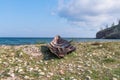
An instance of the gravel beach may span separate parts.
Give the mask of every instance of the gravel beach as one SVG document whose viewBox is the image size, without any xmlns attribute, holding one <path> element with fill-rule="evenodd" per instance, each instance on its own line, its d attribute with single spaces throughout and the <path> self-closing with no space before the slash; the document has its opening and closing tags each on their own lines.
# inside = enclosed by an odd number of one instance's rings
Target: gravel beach
<svg viewBox="0 0 120 80">
<path fill-rule="evenodd" d="M 76 48 L 76 51 L 70 53 L 63 58 L 60 59 L 53 55 L 46 46 L 46 44 L 42 44 L 26 45 L 11 46 L 9 45 L 0 45 L 0 80 L 120 80 L 120 42 L 86 42 L 82 43 L 78 42 L 72 42 L 72 46 L 73 44 Z"/>
</svg>

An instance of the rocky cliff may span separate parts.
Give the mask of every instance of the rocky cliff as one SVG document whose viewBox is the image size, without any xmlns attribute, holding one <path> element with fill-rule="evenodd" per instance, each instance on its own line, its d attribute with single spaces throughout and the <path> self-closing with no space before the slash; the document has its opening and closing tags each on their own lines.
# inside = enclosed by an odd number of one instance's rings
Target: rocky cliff
<svg viewBox="0 0 120 80">
<path fill-rule="evenodd" d="M 107 28 L 98 32 L 97 31 L 96 38 L 99 39 L 120 39 L 120 20 L 118 25 L 111 26 L 110 28 Z"/>
</svg>

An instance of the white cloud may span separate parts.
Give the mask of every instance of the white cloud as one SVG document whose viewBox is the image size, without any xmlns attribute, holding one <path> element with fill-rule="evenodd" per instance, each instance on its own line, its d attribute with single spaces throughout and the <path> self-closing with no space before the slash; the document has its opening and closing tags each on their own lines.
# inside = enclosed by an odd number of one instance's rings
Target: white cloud
<svg viewBox="0 0 120 80">
<path fill-rule="evenodd" d="M 120 18 L 120 0 L 59 0 L 58 10 L 58 14 L 59 16 L 64 18 L 66 19 L 73 24 L 77 25 L 81 27 L 86 27 L 86 26 L 90 28 L 90 29 L 95 28 L 96 28 L 96 30 L 101 27 L 106 25 L 107 24 L 112 24 L 112 22 L 113 22 Z"/>
</svg>

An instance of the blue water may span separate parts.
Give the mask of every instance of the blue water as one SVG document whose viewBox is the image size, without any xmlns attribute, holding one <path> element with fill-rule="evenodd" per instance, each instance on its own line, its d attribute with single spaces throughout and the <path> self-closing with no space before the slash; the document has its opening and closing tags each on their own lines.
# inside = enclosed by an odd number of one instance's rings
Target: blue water
<svg viewBox="0 0 120 80">
<path fill-rule="evenodd" d="M 50 43 L 48 42 L 52 41 L 53 38 L 0 38 L 0 45 L 19 45 L 30 44 L 43 43 Z M 120 39 L 101 39 L 87 38 L 63 38 L 69 41 L 72 40 L 76 42 L 90 42 L 94 41 L 98 42 L 107 41 L 120 41 Z"/>
</svg>

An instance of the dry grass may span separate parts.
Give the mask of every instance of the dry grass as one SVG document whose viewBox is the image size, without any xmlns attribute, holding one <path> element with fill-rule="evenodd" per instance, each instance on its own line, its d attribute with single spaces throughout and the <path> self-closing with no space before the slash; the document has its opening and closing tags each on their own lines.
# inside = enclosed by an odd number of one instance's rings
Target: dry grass
<svg viewBox="0 0 120 80">
<path fill-rule="evenodd" d="M 76 51 L 69 54 L 63 58 L 61 59 L 55 58 L 57 57 L 53 55 L 46 46 L 45 44 L 28 45 L 14 46 L 0 46 L 0 79 L 3 80 L 11 80 L 15 79 L 20 80 L 87 80 L 114 80 L 112 79 L 119 80 L 120 78 L 120 43 L 118 42 L 103 42 L 99 43 L 93 42 L 80 43 L 74 42 L 75 43 L 71 43 L 77 48 Z M 28 51 L 27 53 L 26 51 L 26 47 Z M 33 56 L 37 54 L 39 56 Z M 35 47 L 35 52 L 34 50 Z"/>
</svg>

